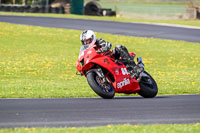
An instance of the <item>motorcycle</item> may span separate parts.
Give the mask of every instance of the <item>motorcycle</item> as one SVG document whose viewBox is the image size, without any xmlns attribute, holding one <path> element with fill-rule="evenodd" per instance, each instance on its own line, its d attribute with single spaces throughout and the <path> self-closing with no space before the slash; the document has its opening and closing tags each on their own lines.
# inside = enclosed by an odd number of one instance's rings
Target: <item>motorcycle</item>
<svg viewBox="0 0 200 133">
<path fill-rule="evenodd" d="M 138 93 L 140 95 L 145 98 L 152 98 L 156 96 L 158 91 L 158 88 L 156 83 L 152 76 L 145 71 L 141 72 L 139 78 L 133 77 L 135 78 L 132 78 L 128 71 L 126 66 L 123 63 L 116 59 L 111 56 L 111 52 L 101 53 L 97 53 L 97 50 L 96 45 L 91 45 L 81 51 L 80 52 L 76 67 L 78 71 L 77 75 L 85 76 L 87 79 L 87 81 L 90 86 L 96 94 L 105 99 L 112 99 L 116 93 L 134 94 Z M 130 55 L 135 57 L 136 56 L 133 52 L 129 52 Z M 142 61 L 139 57 L 138 63 Z"/>
</svg>

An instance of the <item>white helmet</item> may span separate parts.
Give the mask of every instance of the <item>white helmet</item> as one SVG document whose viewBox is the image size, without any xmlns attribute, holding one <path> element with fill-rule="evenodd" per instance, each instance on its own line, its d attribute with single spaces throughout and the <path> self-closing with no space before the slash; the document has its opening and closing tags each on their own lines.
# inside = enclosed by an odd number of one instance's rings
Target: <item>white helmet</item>
<svg viewBox="0 0 200 133">
<path fill-rule="evenodd" d="M 80 36 L 80 39 L 82 43 L 82 45 L 90 45 L 95 43 L 96 41 L 96 37 L 95 33 L 91 30 L 86 30 L 82 32 Z"/>
</svg>

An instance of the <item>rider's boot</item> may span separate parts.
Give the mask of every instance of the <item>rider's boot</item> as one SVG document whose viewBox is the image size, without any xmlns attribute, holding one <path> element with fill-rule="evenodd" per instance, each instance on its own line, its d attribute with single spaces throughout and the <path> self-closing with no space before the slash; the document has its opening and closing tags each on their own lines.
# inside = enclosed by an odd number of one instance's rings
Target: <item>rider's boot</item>
<svg viewBox="0 0 200 133">
<path fill-rule="evenodd" d="M 137 80 L 138 79 L 140 75 L 144 70 L 144 66 L 143 61 L 141 57 L 138 57 L 137 60 L 137 64 L 134 63 L 136 62 L 132 63 L 130 62 L 127 68 L 128 69 L 130 74 L 132 78 L 135 78 L 135 76 Z"/>
<path fill-rule="evenodd" d="M 134 68 L 135 74 L 136 72 L 136 77 L 138 78 L 140 74 L 140 73 L 144 71 L 144 66 L 143 59 L 140 57 L 137 58 L 137 63 L 135 67 Z"/>
</svg>

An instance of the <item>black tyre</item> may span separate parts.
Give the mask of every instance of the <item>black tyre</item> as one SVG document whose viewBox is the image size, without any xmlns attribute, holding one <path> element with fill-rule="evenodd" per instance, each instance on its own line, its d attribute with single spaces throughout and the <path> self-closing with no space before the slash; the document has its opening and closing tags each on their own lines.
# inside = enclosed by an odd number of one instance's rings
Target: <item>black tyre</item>
<svg viewBox="0 0 200 133">
<path fill-rule="evenodd" d="M 100 10 L 101 8 L 100 4 L 94 1 L 92 1 L 88 2 L 85 6 L 84 11 L 85 11 L 85 15 L 92 15 L 97 16 L 101 16 Z"/>
<path fill-rule="evenodd" d="M 102 83 L 102 79 L 94 72 L 89 72 L 87 75 L 87 79 L 88 83 L 95 93 L 102 97 L 102 98 L 107 99 L 111 99 L 113 98 L 115 94 L 115 90 L 113 86 L 111 85 L 113 84 L 107 83 Z"/>
<path fill-rule="evenodd" d="M 51 13 L 58 13 L 59 12 L 59 8 L 57 7 L 53 8 L 51 8 Z"/>
<path fill-rule="evenodd" d="M 138 93 L 140 95 L 145 98 L 152 98 L 156 96 L 158 91 L 158 89 L 157 85 L 155 81 L 151 76 L 151 75 L 146 72 L 143 72 L 149 76 L 142 78 L 141 79 L 139 83 L 139 85 L 141 89 Z"/>
<path fill-rule="evenodd" d="M 64 7 L 60 6 L 62 7 L 59 7 L 59 12 L 57 13 L 64 14 L 65 12 L 65 11 Z"/>
</svg>

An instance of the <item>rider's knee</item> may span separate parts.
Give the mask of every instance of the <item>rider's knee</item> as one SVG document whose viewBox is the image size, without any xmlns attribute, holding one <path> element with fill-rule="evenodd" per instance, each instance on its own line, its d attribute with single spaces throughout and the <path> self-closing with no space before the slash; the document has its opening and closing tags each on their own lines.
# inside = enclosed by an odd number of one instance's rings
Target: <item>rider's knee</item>
<svg viewBox="0 0 200 133">
<path fill-rule="evenodd" d="M 120 49 L 122 46 L 123 45 L 118 45 L 114 48 L 116 48 Z"/>
<path fill-rule="evenodd" d="M 116 53 L 120 53 L 121 47 L 121 45 L 116 45 L 118 46 L 114 47 L 113 52 Z"/>
<path fill-rule="evenodd" d="M 117 45 L 116 47 L 118 51 L 127 51 L 127 48 L 125 46 L 121 45 Z"/>
<path fill-rule="evenodd" d="M 121 45 L 117 45 L 114 49 L 115 49 L 115 52 L 116 50 L 119 54 L 124 48 L 125 47 Z"/>
</svg>

